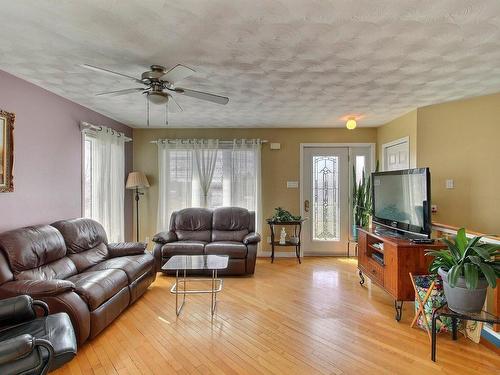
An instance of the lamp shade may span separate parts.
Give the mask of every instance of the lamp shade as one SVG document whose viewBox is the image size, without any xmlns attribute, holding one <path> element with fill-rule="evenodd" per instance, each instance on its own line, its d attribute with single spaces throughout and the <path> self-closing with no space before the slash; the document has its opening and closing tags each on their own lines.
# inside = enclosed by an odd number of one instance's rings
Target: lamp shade
<svg viewBox="0 0 500 375">
<path fill-rule="evenodd" d="M 146 188 L 150 187 L 149 183 L 147 179 L 147 178 L 143 172 L 139 172 L 135 171 L 134 172 L 130 172 L 127 179 L 126 186 L 127 189 Z"/>
</svg>

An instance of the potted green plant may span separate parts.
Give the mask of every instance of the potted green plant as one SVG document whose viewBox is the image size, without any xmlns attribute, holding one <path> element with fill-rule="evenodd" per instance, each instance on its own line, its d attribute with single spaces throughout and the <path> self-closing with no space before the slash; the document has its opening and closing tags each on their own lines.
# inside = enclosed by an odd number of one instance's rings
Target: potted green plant
<svg viewBox="0 0 500 375">
<path fill-rule="evenodd" d="M 500 256 L 500 245 L 481 242 L 482 236 L 478 236 L 468 239 L 465 228 L 461 228 L 451 240 L 446 238 L 440 239 L 447 245 L 447 249 L 427 251 L 426 255 L 434 257 L 430 267 L 430 272 L 439 274 L 443 280 L 444 292 L 449 308 L 460 313 L 479 312 L 483 307 L 486 297 L 488 284 L 491 288 L 496 288 L 496 280 L 500 275 L 500 260 L 496 257 Z"/>
<path fill-rule="evenodd" d="M 352 226 L 352 237 L 355 241 L 358 238 L 357 227 L 364 227 L 368 226 L 369 218 L 372 213 L 372 201 L 371 180 L 370 176 L 366 177 L 363 169 L 361 181 L 358 184 L 356 177 L 356 171 L 353 165 L 353 179 L 352 202 L 352 217 L 353 221 Z"/>
</svg>

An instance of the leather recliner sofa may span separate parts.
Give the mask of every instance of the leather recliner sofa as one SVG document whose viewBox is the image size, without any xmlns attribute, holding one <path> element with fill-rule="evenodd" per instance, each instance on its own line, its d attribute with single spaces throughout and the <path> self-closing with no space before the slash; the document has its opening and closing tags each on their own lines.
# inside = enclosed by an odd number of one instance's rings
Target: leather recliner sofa
<svg viewBox="0 0 500 375">
<path fill-rule="evenodd" d="M 73 219 L 56 222 L 50 225 L 41 225 L 17 229 L 0 234 L 0 299 L 25 294 L 48 303 L 51 313 L 66 312 L 70 317 L 79 344 L 97 335 L 118 316 L 128 306 L 140 297 L 155 279 L 156 274 L 153 255 L 145 251 L 146 243 L 108 243 L 106 234 L 101 224 L 89 219 Z"/>
<path fill-rule="evenodd" d="M 249 275 L 254 273 L 256 260 L 257 246 L 261 239 L 259 234 L 255 232 L 255 213 L 246 209 L 237 207 L 222 207 L 211 210 L 203 208 L 188 208 L 172 213 L 169 231 L 158 233 L 153 238 L 155 245 L 153 251 L 157 272 L 162 271 L 161 267 L 174 255 L 201 255 L 206 254 L 229 255 L 228 269 L 218 271 L 222 275 Z"/>
</svg>

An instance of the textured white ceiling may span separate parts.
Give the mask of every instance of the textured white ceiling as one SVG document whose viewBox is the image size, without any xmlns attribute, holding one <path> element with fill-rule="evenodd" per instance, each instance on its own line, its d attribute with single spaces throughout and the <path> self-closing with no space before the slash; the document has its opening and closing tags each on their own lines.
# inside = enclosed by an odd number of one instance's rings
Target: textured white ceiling
<svg viewBox="0 0 500 375">
<path fill-rule="evenodd" d="M 197 70 L 197 76 L 181 82 L 184 87 L 209 91 L 231 97 L 229 105 L 221 106 L 185 97 L 177 98 L 185 112 L 170 115 L 170 127 L 226 127 L 343 126 L 342 117 L 351 114 L 363 115 L 360 125 L 365 126 L 381 124 L 419 106 L 500 91 L 500 0 L 494 0 L 350 0 L 209 0 L 156 1 L 150 0 L 22 1 L 0 0 L 0 68 L 81 104 L 132 126 L 145 126 L 145 100 L 139 93 L 121 97 L 94 97 L 95 92 L 134 87 L 133 83 L 83 69 L 78 64 L 87 63 L 138 76 L 153 63 L 170 67 L 180 62 Z M 153 125 L 161 126 L 163 116 L 161 111 L 153 111 Z"/>
</svg>

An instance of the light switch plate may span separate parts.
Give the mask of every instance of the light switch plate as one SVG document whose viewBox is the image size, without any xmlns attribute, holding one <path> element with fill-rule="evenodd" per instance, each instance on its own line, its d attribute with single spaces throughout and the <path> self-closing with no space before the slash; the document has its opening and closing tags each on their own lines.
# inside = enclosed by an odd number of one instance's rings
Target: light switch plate
<svg viewBox="0 0 500 375">
<path fill-rule="evenodd" d="M 299 182 L 297 181 L 287 181 L 287 188 L 298 188 L 299 186 Z"/>
<path fill-rule="evenodd" d="M 454 184 L 454 180 L 452 179 L 447 179 L 446 182 L 446 186 L 445 184 L 446 189 L 453 189 L 455 187 Z"/>
<path fill-rule="evenodd" d="M 281 144 L 279 143 L 270 143 L 270 149 L 273 150 L 280 150 L 281 148 Z"/>
</svg>

